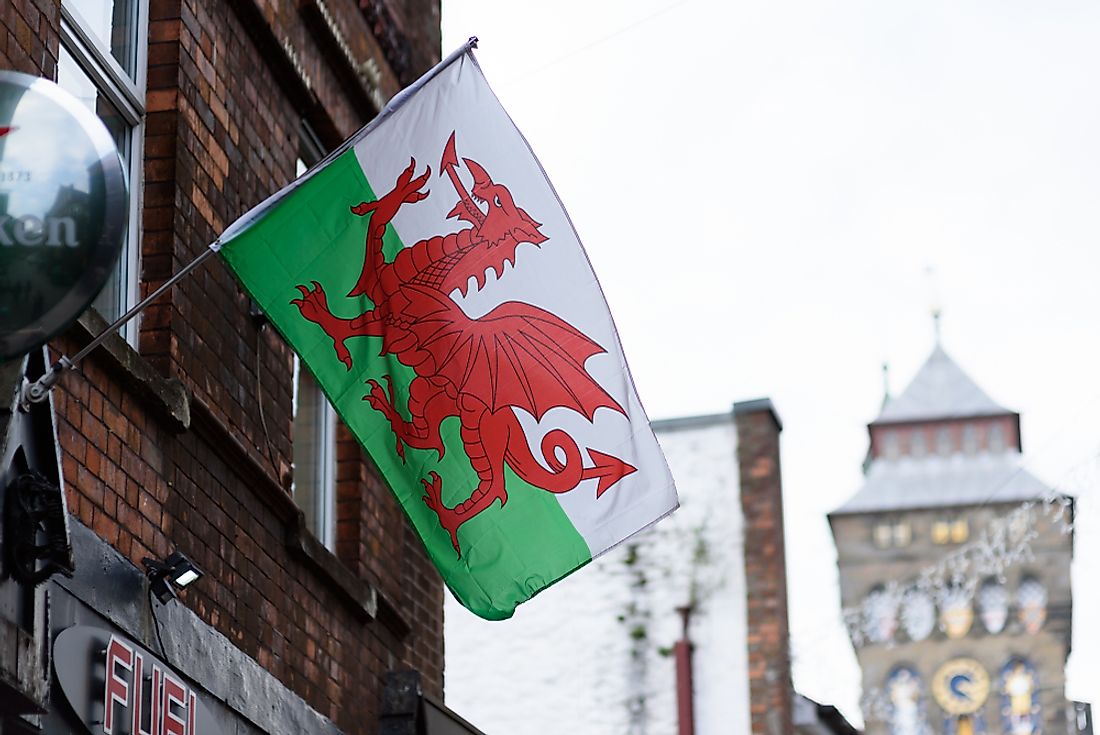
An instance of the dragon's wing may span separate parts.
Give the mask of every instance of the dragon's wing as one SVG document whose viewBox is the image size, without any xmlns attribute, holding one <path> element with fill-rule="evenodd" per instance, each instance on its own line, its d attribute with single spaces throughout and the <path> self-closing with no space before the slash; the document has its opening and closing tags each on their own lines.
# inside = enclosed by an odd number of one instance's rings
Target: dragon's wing
<svg viewBox="0 0 1100 735">
<path fill-rule="evenodd" d="M 585 363 L 590 357 L 605 352 L 603 348 L 555 315 L 534 306 L 520 302 L 506 302 L 479 319 L 471 319 L 448 297 L 432 289 L 407 285 L 412 292 L 409 307 L 412 324 L 410 331 L 415 335 L 420 349 L 428 353 L 436 365 L 435 373 L 449 380 L 462 392 L 481 400 L 494 411 L 507 406 L 522 408 L 540 420 L 550 408 L 563 407 L 579 412 L 592 420 L 597 409 L 603 406 L 625 414 L 623 408 L 586 372 Z"/>
</svg>

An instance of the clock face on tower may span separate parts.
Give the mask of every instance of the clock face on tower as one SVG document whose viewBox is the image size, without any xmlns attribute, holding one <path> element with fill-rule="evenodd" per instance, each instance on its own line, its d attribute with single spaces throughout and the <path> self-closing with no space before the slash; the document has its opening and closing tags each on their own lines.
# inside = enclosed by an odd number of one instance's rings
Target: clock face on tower
<svg viewBox="0 0 1100 735">
<path fill-rule="evenodd" d="M 944 663 L 934 674 L 932 682 L 932 693 L 938 705 L 947 713 L 953 715 L 971 714 L 978 711 L 985 703 L 990 691 L 990 680 L 988 674 L 978 661 L 968 658 L 956 658 Z"/>
</svg>

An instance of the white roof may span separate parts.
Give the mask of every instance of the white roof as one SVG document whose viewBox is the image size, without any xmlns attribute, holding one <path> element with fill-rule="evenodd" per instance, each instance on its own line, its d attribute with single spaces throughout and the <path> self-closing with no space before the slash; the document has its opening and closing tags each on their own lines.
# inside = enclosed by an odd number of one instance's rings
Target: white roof
<svg viewBox="0 0 1100 735">
<path fill-rule="evenodd" d="M 1014 451 L 997 454 L 934 456 L 921 458 L 877 459 L 869 466 L 864 486 L 831 515 L 895 511 L 912 509 L 1020 502 L 1043 497 L 1049 488 L 1020 465 L 1021 455 Z"/>
<path fill-rule="evenodd" d="M 873 423 L 878 424 L 1008 414 L 1012 412 L 993 401 L 947 354 L 938 343 L 932 353 L 908 386 L 899 396 L 888 399 L 880 414 Z"/>
</svg>

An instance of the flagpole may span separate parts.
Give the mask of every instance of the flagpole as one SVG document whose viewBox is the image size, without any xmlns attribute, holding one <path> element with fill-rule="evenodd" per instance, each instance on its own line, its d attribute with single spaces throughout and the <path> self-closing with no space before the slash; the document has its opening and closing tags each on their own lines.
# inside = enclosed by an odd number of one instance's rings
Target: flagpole
<svg viewBox="0 0 1100 735">
<path fill-rule="evenodd" d="M 399 108 L 418 90 L 451 64 L 477 47 L 479 38 L 472 36 L 465 43 L 442 60 L 415 82 L 393 97 L 378 115 L 308 172 L 268 198 L 233 222 L 209 248 L 148 296 L 116 320 L 81 350 L 71 357 L 61 356 L 41 378 L 32 383 L 25 380 L 20 399 L 20 406 L 26 411 L 32 403 L 43 402 L 64 371 L 74 368 L 78 362 L 166 291 L 219 250 L 222 242 L 227 242 L 252 224 L 288 194 L 303 183 L 326 163 L 345 152 Z"/>
<path fill-rule="evenodd" d="M 109 325 L 87 345 L 71 357 L 62 355 L 49 369 L 46 373 L 33 383 L 25 380 L 20 399 L 20 407 L 26 411 L 31 403 L 39 403 L 45 400 L 51 390 L 66 370 L 73 369 L 82 359 L 173 286 L 211 257 L 216 252 L 211 246 L 150 294 Z"/>
</svg>

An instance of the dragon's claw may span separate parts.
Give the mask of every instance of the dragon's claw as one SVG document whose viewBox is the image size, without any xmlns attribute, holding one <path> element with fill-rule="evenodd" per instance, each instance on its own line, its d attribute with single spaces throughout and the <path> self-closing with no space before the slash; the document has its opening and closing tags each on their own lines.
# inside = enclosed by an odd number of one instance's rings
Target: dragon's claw
<svg viewBox="0 0 1100 735">
<path fill-rule="evenodd" d="M 395 189 L 400 189 L 408 185 L 412 178 L 415 168 L 416 163 L 414 157 L 410 157 L 410 164 L 402 171 L 397 180 L 395 187 Z"/>
<path fill-rule="evenodd" d="M 420 479 L 426 493 L 421 497 L 427 507 L 436 513 L 442 528 L 448 532 L 451 538 L 454 549 L 461 557 L 461 551 L 457 535 L 459 523 L 454 509 L 448 508 L 442 502 L 442 481 L 437 472 L 431 471 L 428 478 Z"/>
<path fill-rule="evenodd" d="M 388 388 L 384 389 L 376 379 L 368 379 L 366 382 L 371 391 L 362 399 L 369 402 L 370 406 L 380 412 L 390 423 L 396 438 L 396 444 L 395 451 L 402 461 L 406 462 L 405 449 L 405 443 L 401 434 L 401 418 L 394 406 L 396 401 L 394 385 L 392 379 L 388 374 L 383 376 Z"/>
<path fill-rule="evenodd" d="M 312 288 L 301 284 L 295 286 L 302 297 L 290 300 L 290 304 L 298 307 L 303 318 L 319 325 L 334 340 L 334 346 L 338 359 L 343 362 L 349 371 L 352 367 L 352 359 L 349 352 L 341 339 L 333 335 L 340 333 L 336 327 L 337 320 L 329 309 L 326 294 L 320 283 L 316 281 L 311 281 Z"/>
</svg>

